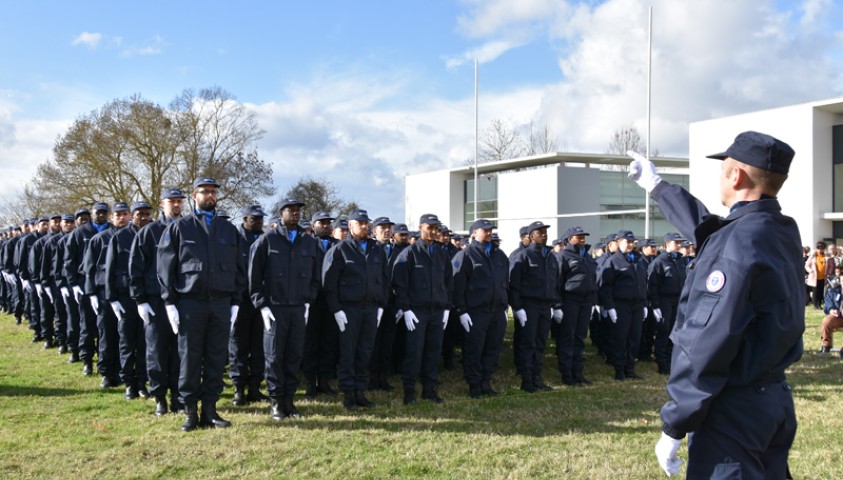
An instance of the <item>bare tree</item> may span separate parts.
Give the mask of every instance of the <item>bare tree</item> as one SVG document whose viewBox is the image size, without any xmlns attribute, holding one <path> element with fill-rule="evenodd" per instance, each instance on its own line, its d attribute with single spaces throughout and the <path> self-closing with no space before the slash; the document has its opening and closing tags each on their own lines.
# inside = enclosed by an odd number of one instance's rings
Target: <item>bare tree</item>
<svg viewBox="0 0 843 480">
<path fill-rule="evenodd" d="M 636 127 L 632 126 L 628 126 L 615 131 L 610 138 L 609 145 L 605 153 L 615 155 L 626 155 L 627 151 L 632 150 L 645 156 L 647 147 Z"/>
<path fill-rule="evenodd" d="M 517 131 L 499 119 L 493 119 L 489 127 L 484 130 L 479 141 L 479 148 L 478 163 L 485 163 L 502 161 L 523 156 L 525 150 L 524 143 Z"/>
<path fill-rule="evenodd" d="M 318 180 L 308 176 L 299 179 L 297 183 L 288 189 L 283 198 L 295 198 L 304 203 L 302 218 L 310 218 L 314 213 L 322 211 L 330 212 L 337 217 L 348 214 L 359 206 L 355 200 L 347 201 L 340 197 L 339 189 L 332 183 L 323 178 Z M 272 212 L 276 214 L 279 212 Z"/>
<path fill-rule="evenodd" d="M 530 121 L 528 140 L 526 144 L 526 149 L 525 154 L 528 156 L 550 153 L 555 153 L 559 151 L 559 143 L 551 134 L 548 125 L 545 123 L 539 130 L 534 129 L 534 122 Z"/>
</svg>

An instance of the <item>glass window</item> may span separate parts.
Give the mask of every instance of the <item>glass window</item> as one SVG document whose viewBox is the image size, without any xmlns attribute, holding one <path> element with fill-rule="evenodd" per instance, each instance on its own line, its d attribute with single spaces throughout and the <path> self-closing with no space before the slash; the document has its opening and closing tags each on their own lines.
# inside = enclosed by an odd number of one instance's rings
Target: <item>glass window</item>
<svg viewBox="0 0 843 480">
<path fill-rule="evenodd" d="M 477 208 L 478 218 L 496 218 L 498 214 L 497 207 L 498 198 L 497 189 L 497 176 L 480 176 L 478 179 L 479 188 L 477 192 Z M 465 180 L 464 189 L 464 222 L 463 229 L 467 229 L 475 220 L 474 213 L 474 179 Z"/>
</svg>

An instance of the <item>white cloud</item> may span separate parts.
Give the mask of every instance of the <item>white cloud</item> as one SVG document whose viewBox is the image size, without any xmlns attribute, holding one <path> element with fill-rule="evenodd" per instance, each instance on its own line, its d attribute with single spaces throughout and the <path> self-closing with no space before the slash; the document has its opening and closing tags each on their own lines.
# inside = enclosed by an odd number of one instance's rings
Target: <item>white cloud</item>
<svg viewBox="0 0 843 480">
<path fill-rule="evenodd" d="M 130 58 L 136 56 L 145 56 L 162 54 L 165 43 L 164 39 L 160 36 L 157 35 L 142 45 L 136 45 L 128 47 L 122 50 L 120 54 L 123 57 Z"/>
<path fill-rule="evenodd" d="M 446 57 L 446 67 L 450 69 L 458 67 L 468 62 L 472 62 L 476 59 L 481 64 L 494 60 L 504 53 L 522 44 L 506 40 L 497 40 L 486 43 L 475 49 L 469 50 L 458 56 L 452 57 Z"/>
<path fill-rule="evenodd" d="M 88 48 L 95 49 L 103 38 L 103 34 L 99 33 L 84 32 L 79 35 L 73 38 L 71 43 L 73 46 L 80 45 L 86 45 Z"/>
</svg>

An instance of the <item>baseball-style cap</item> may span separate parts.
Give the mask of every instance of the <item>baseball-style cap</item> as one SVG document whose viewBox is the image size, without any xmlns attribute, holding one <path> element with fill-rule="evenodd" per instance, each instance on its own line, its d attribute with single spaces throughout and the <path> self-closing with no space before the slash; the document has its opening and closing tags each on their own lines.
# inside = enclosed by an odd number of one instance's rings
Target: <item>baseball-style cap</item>
<svg viewBox="0 0 843 480">
<path fill-rule="evenodd" d="M 487 219 L 478 219 L 470 226 L 469 233 L 470 233 L 477 229 L 491 229 L 495 228 L 491 221 Z"/>
<path fill-rule="evenodd" d="M 86 208 L 81 208 L 76 211 L 74 216 L 77 217 L 81 216 L 79 215 L 90 214 L 90 211 Z"/>
<path fill-rule="evenodd" d="M 409 234 L 410 233 L 406 224 L 402 223 L 399 223 L 395 224 L 392 230 L 393 235 L 394 234 Z"/>
<path fill-rule="evenodd" d="M 695 245 L 693 244 L 694 243 L 687 240 L 685 240 L 681 242 L 680 246 L 683 247 L 687 247 Z"/>
<path fill-rule="evenodd" d="M 276 211 L 280 211 L 287 207 L 291 206 L 295 206 L 297 205 L 301 207 L 306 204 L 297 199 L 292 197 L 288 197 L 279 201 L 276 205 Z"/>
<path fill-rule="evenodd" d="M 306 220 L 301 220 L 298 225 L 299 225 L 300 228 L 304 229 L 308 229 L 312 228 L 312 225 L 310 221 Z"/>
<path fill-rule="evenodd" d="M 549 228 L 550 226 L 543 223 L 543 222 L 539 221 L 535 221 L 528 225 L 528 233 L 532 233 L 532 231 L 544 228 Z"/>
<path fill-rule="evenodd" d="M 330 212 L 325 211 L 321 211 L 314 214 L 311 219 L 311 222 L 315 222 L 323 220 L 327 220 L 332 221 L 336 218 L 330 214 Z"/>
<path fill-rule="evenodd" d="M 113 205 L 112 211 L 115 212 L 130 211 L 129 205 L 127 203 L 123 202 L 118 202 Z"/>
<path fill-rule="evenodd" d="M 410 231 L 409 234 L 410 237 L 417 239 L 421 238 L 419 237 L 421 236 L 419 231 Z"/>
<path fill-rule="evenodd" d="M 101 211 L 109 211 L 109 205 L 103 202 L 97 202 L 95 203 L 94 203 L 91 209 L 92 212 Z"/>
<path fill-rule="evenodd" d="M 679 241 L 683 240 L 681 235 L 678 233 L 673 232 L 669 232 L 664 235 L 664 242 L 666 243 L 670 241 Z"/>
<path fill-rule="evenodd" d="M 643 247 L 658 247 L 658 244 L 654 239 L 650 238 L 645 238 L 641 243 L 642 248 Z"/>
<path fill-rule="evenodd" d="M 193 185 L 194 190 L 199 188 L 201 186 L 213 186 L 219 188 L 220 186 L 214 178 L 206 176 L 200 177 L 194 180 Z"/>
<path fill-rule="evenodd" d="M 625 239 L 628 241 L 636 241 L 636 238 L 633 232 L 629 230 L 620 230 L 617 234 L 617 240 Z"/>
<path fill-rule="evenodd" d="M 565 238 L 569 238 L 567 237 L 563 238 L 558 238 L 553 240 L 552 242 L 552 246 L 555 246 L 564 243 L 565 239 Z"/>
<path fill-rule="evenodd" d="M 45 222 L 49 222 L 50 219 L 47 217 L 40 217 L 37 221 L 37 223 Z"/>
<path fill-rule="evenodd" d="M 433 214 L 424 214 L 420 216 L 419 224 L 436 225 L 441 225 L 441 221 L 439 220 L 437 215 Z"/>
<path fill-rule="evenodd" d="M 724 152 L 706 156 L 709 158 L 723 160 L 730 157 L 742 163 L 757 167 L 772 172 L 783 174 L 787 174 L 792 160 L 795 154 L 794 150 L 787 144 L 769 135 L 753 131 L 746 131 L 738 135 L 731 146 Z"/>
<path fill-rule="evenodd" d="M 596 249 L 605 249 L 606 245 L 604 242 L 600 241 L 596 243 L 594 247 Z"/>
<path fill-rule="evenodd" d="M 388 217 L 376 217 L 373 222 L 373 226 L 386 225 L 395 225 L 395 223 L 391 221 Z"/>
<path fill-rule="evenodd" d="M 151 207 L 149 203 L 145 201 L 135 201 L 131 206 L 131 212 L 134 212 L 139 209 L 151 209 Z"/>
<path fill-rule="evenodd" d="M 226 210 L 218 209 L 216 211 L 216 216 L 223 219 L 229 219 L 231 218 L 229 214 L 228 214 Z"/>
<path fill-rule="evenodd" d="M 610 233 L 612 234 L 608 234 L 605 240 L 605 244 L 611 243 L 612 241 L 616 241 L 618 237 L 618 235 L 614 233 Z"/>
<path fill-rule="evenodd" d="M 61 215 L 61 220 L 64 221 L 68 221 L 72 222 L 75 221 L 75 218 L 73 214 L 70 214 L 69 213 Z"/>
<path fill-rule="evenodd" d="M 241 211 L 241 216 L 244 217 L 248 216 L 263 217 L 266 215 L 262 208 L 262 206 L 258 204 L 251 204 L 253 205 L 248 205 L 244 207 Z"/>
<path fill-rule="evenodd" d="M 527 226 L 521 226 L 519 230 L 519 236 L 522 237 L 529 234 L 529 227 Z"/>
<path fill-rule="evenodd" d="M 348 220 L 361 221 L 365 221 L 367 222 L 371 220 L 368 215 L 367 210 L 363 209 L 357 209 L 353 210 L 349 216 Z"/>
<path fill-rule="evenodd" d="M 580 226 L 575 226 L 567 229 L 565 233 L 562 238 L 569 238 L 573 236 L 579 235 L 583 235 L 587 236 L 591 235 L 589 233 L 584 231 L 584 229 Z"/>
<path fill-rule="evenodd" d="M 340 228 L 344 230 L 348 230 L 349 229 L 348 225 L 348 221 L 345 219 L 336 219 L 332 222 L 331 226 L 332 230 L 338 228 Z"/>
<path fill-rule="evenodd" d="M 170 199 L 179 198 L 183 199 L 187 197 L 180 189 L 176 188 L 168 188 L 163 191 L 161 198 L 164 199 Z"/>
<path fill-rule="evenodd" d="M 453 240 L 457 240 L 458 241 L 463 239 L 462 235 L 455 233 L 454 232 L 451 236 L 452 241 Z"/>
<path fill-rule="evenodd" d="M 51 220 L 55 218 L 61 219 L 62 215 L 63 214 L 57 213 L 53 213 L 55 214 L 50 215 L 49 219 Z"/>
<path fill-rule="evenodd" d="M 440 224 L 439 229 L 441 233 L 445 233 L 450 234 L 451 232 L 451 231 L 446 224 Z"/>
</svg>

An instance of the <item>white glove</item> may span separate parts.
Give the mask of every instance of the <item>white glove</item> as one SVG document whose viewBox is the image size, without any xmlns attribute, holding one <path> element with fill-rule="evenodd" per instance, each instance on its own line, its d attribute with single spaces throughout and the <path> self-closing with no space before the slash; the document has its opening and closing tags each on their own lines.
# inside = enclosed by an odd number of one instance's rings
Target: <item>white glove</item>
<svg viewBox="0 0 843 480">
<path fill-rule="evenodd" d="M 398 323 L 398 321 L 402 318 L 404 313 L 403 310 L 399 309 L 396 312 L 395 318 L 395 322 Z"/>
<path fill-rule="evenodd" d="M 592 308 L 592 313 L 596 312 L 599 316 L 601 313 L 602 308 L 598 305 L 594 305 Z"/>
<path fill-rule="evenodd" d="M 612 323 L 617 323 L 617 314 L 616 309 L 612 308 L 607 310 L 608 316 L 610 319 Z"/>
<path fill-rule="evenodd" d="M 411 331 L 415 330 L 415 324 L 419 324 L 419 320 L 411 310 L 406 310 L 403 314 L 407 330 Z"/>
<path fill-rule="evenodd" d="M 45 287 L 47 288 L 44 288 L 44 292 L 50 300 L 51 303 L 55 303 L 55 300 L 53 296 L 52 291 L 49 287 Z"/>
<path fill-rule="evenodd" d="M 155 314 L 149 303 L 142 303 L 137 306 L 137 311 L 145 326 L 150 325 L 151 317 L 155 315 Z"/>
<path fill-rule="evenodd" d="M 180 322 L 179 321 L 179 313 L 177 307 L 174 305 L 166 305 L 166 311 L 170 325 L 171 324 L 174 334 L 178 335 Z"/>
<path fill-rule="evenodd" d="M 657 173 L 654 165 L 652 161 L 632 150 L 628 150 L 627 155 L 635 159 L 630 163 L 628 177 L 649 193 L 663 180 Z"/>
<path fill-rule="evenodd" d="M 551 315 L 553 319 L 557 324 L 561 324 L 564 315 L 562 309 L 551 309 Z"/>
<path fill-rule="evenodd" d="M 643 318 L 646 319 L 648 315 L 648 311 L 649 312 L 647 307 L 644 307 L 643 310 Z"/>
<path fill-rule="evenodd" d="M 63 287 L 59 289 L 62 296 L 64 299 L 68 299 L 70 295 L 70 292 L 67 287 Z"/>
<path fill-rule="evenodd" d="M 119 301 L 114 301 L 110 303 L 112 309 L 120 322 L 122 320 L 125 313 L 125 309 Z"/>
<path fill-rule="evenodd" d="M 305 325 L 307 325 L 309 317 L 309 312 L 310 306 L 309 302 L 304 304 L 305 308 L 304 315 L 304 319 Z"/>
<path fill-rule="evenodd" d="M 44 293 L 43 288 L 41 284 L 36 283 L 35 286 L 36 292 L 39 298 L 42 297 Z"/>
<path fill-rule="evenodd" d="M 339 328 L 340 332 L 344 332 L 348 322 L 347 317 L 343 310 L 334 313 L 335 320 Z"/>
<path fill-rule="evenodd" d="M 683 461 L 676 456 L 682 441 L 673 438 L 662 432 L 661 438 L 655 446 L 655 452 L 659 465 L 669 477 L 674 474 L 678 474 Z"/>
<path fill-rule="evenodd" d="M 27 280 L 22 280 L 22 286 L 25 291 L 31 291 L 31 287 L 29 281 Z"/>
<path fill-rule="evenodd" d="M 448 310 L 444 310 L 443 315 L 443 329 L 444 331 L 447 327 L 449 316 L 450 311 Z"/>
<path fill-rule="evenodd" d="M 519 322 L 523 328 L 526 324 L 527 320 L 526 311 L 523 309 L 518 309 L 520 310 L 514 311 L 514 316 Z"/>
<path fill-rule="evenodd" d="M 232 305 L 230 308 L 230 332 L 233 334 L 239 310 L 239 306 L 237 305 Z"/>
<path fill-rule="evenodd" d="M 660 309 L 661 308 L 654 308 L 653 310 L 653 314 L 657 322 L 662 322 L 663 320 L 663 315 Z"/>
<path fill-rule="evenodd" d="M 459 319 L 462 325 L 462 326 L 467 333 L 470 331 L 470 327 L 473 326 L 472 320 L 471 319 L 468 313 L 464 313 L 459 316 Z"/>
<path fill-rule="evenodd" d="M 380 325 L 383 314 L 383 308 L 379 307 L 377 311 L 377 327 L 381 326 Z"/>
<path fill-rule="evenodd" d="M 80 286 L 76 285 L 78 286 L 73 286 L 72 289 L 74 296 L 78 304 L 80 302 L 83 295 L 84 294 Z"/>
<path fill-rule="evenodd" d="M 99 311 L 99 307 L 98 298 L 96 295 L 91 295 L 89 296 L 91 305 L 94 312 L 94 313 L 98 315 Z"/>
<path fill-rule="evenodd" d="M 271 329 L 271 322 L 276 320 L 269 307 L 266 306 L 261 308 L 260 313 L 262 317 L 263 322 L 265 329 L 268 333 Z"/>
</svg>

